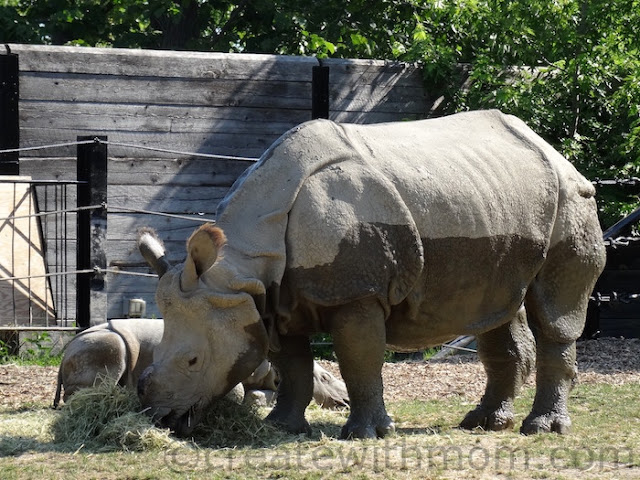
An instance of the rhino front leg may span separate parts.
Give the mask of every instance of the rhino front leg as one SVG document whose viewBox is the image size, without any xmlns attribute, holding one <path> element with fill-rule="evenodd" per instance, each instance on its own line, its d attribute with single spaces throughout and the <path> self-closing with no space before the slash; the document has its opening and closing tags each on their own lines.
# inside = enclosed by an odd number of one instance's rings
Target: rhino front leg
<svg viewBox="0 0 640 480">
<path fill-rule="evenodd" d="M 512 321 L 496 329 L 477 336 L 478 353 L 487 374 L 487 382 L 485 392 L 480 404 L 466 415 L 459 426 L 466 429 L 480 428 L 497 431 L 512 428 L 514 424 L 513 402 L 521 386 L 527 379 L 535 362 L 535 341 L 532 333 L 527 324 L 525 311 L 522 307 Z"/>
<path fill-rule="evenodd" d="M 308 336 L 284 336 L 280 338 L 281 348 L 279 352 L 270 354 L 270 361 L 275 365 L 280 377 L 280 382 L 278 386 L 276 404 L 266 419 L 291 433 L 311 433 L 311 428 L 305 417 L 305 411 L 312 398 L 313 390 L 313 356 Z"/>
<path fill-rule="evenodd" d="M 332 315 L 330 330 L 333 338 L 335 351 L 338 358 L 341 374 L 346 384 L 350 400 L 351 413 L 341 433 L 341 438 L 369 438 L 382 437 L 395 430 L 394 424 L 387 414 L 383 398 L 383 388 L 381 372 L 386 344 L 385 320 L 384 311 L 376 300 L 363 300 L 340 308 Z"/>
</svg>

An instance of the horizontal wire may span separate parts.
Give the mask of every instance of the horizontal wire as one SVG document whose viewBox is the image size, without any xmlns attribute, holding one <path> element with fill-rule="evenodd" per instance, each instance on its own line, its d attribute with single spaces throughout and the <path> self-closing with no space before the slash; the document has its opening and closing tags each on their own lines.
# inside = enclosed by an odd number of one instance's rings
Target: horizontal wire
<svg viewBox="0 0 640 480">
<path fill-rule="evenodd" d="M 133 213 L 139 213 L 160 216 L 180 219 L 205 223 L 215 223 L 215 219 L 204 217 L 199 213 L 192 216 L 152 211 L 142 209 L 138 209 L 123 207 L 109 207 L 105 204 L 95 205 L 52 211 L 31 214 L 6 217 L 1 217 L 0 222 L 4 221 L 31 218 L 32 217 L 41 217 L 49 215 L 54 215 L 66 213 L 74 213 L 86 210 L 106 209 L 108 213 L 114 214 Z"/>
<path fill-rule="evenodd" d="M 108 212 L 112 214 L 131 213 L 139 213 L 160 216 L 187 220 L 201 222 L 208 222 L 215 223 L 215 219 L 213 219 L 202 217 L 199 218 L 185 215 L 165 213 L 139 209 L 130 208 L 118 206 L 119 207 L 108 208 Z M 202 215 L 198 213 L 193 215 Z"/>
<path fill-rule="evenodd" d="M 0 277 L 0 281 L 8 281 L 29 279 L 38 278 L 44 278 L 69 275 L 94 273 L 99 275 L 104 274 L 112 274 L 136 276 L 149 277 L 157 277 L 157 274 L 127 271 L 116 269 L 103 269 L 99 267 L 93 267 L 95 268 L 60 272 L 23 276 Z"/>
<path fill-rule="evenodd" d="M 255 162 L 260 159 L 256 157 L 251 157 L 235 156 L 184 151 L 134 144 L 105 140 L 95 137 L 94 139 L 60 143 L 56 144 L 49 144 L 37 146 L 13 148 L 0 150 L 0 154 L 11 153 L 15 153 L 73 146 L 84 145 L 95 143 L 110 146 L 123 147 L 171 154 L 183 156 L 199 157 L 217 159 L 247 161 Z"/>
<path fill-rule="evenodd" d="M 72 146 L 82 145 L 95 143 L 95 139 L 91 139 L 93 140 L 88 140 L 69 142 L 55 144 L 51 144 L 36 146 L 7 149 L 0 150 L 0 154 L 9 153 L 17 153 L 25 151 L 31 151 L 47 149 L 58 148 Z"/>
<path fill-rule="evenodd" d="M 41 217 L 49 215 L 54 215 L 66 213 L 74 213 L 79 211 L 100 209 L 106 207 L 103 205 L 95 205 L 91 206 L 78 207 L 71 209 L 66 209 L 54 211 L 50 211 L 37 213 L 26 215 L 13 216 L 0 218 L 0 221 L 14 220 L 18 219 L 22 219 L 34 217 Z"/>
<path fill-rule="evenodd" d="M 255 162 L 259 160 L 259 158 L 253 157 L 231 156 L 227 155 L 187 152 L 178 150 L 166 149 L 158 147 L 153 147 L 119 142 L 107 141 L 96 138 L 96 142 L 108 145 L 115 146 L 139 149 L 157 152 L 175 154 L 175 155 L 201 157 L 216 159 L 250 161 Z"/>
<path fill-rule="evenodd" d="M 6 331 L 29 332 L 47 331 L 60 332 L 77 332 L 81 327 L 64 327 L 43 325 L 41 326 L 25 326 L 17 324 L 15 325 L 0 325 L 0 331 Z M 66 320 L 61 320 L 61 322 L 75 322 L 75 319 L 68 319 Z"/>
</svg>

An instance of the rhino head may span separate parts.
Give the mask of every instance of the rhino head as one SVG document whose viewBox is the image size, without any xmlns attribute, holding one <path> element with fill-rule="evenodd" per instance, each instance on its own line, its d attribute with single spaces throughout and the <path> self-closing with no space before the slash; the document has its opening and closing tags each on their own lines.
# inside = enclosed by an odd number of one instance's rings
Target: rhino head
<svg viewBox="0 0 640 480">
<path fill-rule="evenodd" d="M 141 230 L 138 237 L 138 245 L 143 256 L 160 277 L 156 293 L 157 305 L 164 319 L 164 334 L 153 354 L 153 363 L 141 375 L 138 385 L 140 400 L 160 425 L 167 427 L 182 436 L 189 435 L 202 418 L 207 408 L 212 402 L 226 394 L 255 370 L 267 355 L 268 341 L 267 333 L 251 295 L 245 291 L 233 290 L 227 287 L 229 272 L 217 266 L 218 255 L 226 240 L 221 229 L 209 224 L 197 230 L 187 241 L 187 258 L 182 266 L 172 267 L 166 259 L 164 247 L 150 228 Z"/>
</svg>

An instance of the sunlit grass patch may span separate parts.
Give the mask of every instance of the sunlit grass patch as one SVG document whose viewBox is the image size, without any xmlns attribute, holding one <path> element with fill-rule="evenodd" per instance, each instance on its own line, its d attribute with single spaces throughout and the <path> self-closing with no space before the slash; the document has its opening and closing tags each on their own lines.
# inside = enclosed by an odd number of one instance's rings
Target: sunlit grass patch
<svg viewBox="0 0 640 480">
<path fill-rule="evenodd" d="M 52 441 L 52 437 L 50 428 L 55 415 L 54 410 L 38 408 L 34 410 L 23 410 L 10 413 L 5 413 L 1 414 L 0 429 L 0 456 L 11 456 L 20 454 L 26 451 L 39 449 L 41 445 L 46 444 Z"/>
<path fill-rule="evenodd" d="M 216 404 L 190 439 L 176 439 L 168 431 L 155 427 L 141 410 L 134 393 L 117 387 L 108 387 L 98 396 L 95 389 L 87 389 L 82 406 L 73 407 L 73 397 L 60 411 L 44 408 L 0 412 L 0 469 L 3 479 L 58 478 L 83 478 L 86 472 L 94 472 L 93 478 L 119 479 L 124 478 L 288 478 L 295 480 L 314 478 L 365 478 L 374 480 L 392 478 L 466 478 L 470 479 L 509 478 L 520 480 L 535 478 L 600 479 L 638 478 L 640 470 L 640 412 L 637 407 L 640 396 L 640 384 L 612 385 L 577 385 L 572 393 L 569 406 L 574 424 L 569 435 L 546 434 L 523 436 L 518 431 L 522 419 L 529 413 L 534 390 L 526 387 L 516 405 L 516 427 L 512 430 L 501 432 L 466 431 L 457 428 L 459 421 L 474 404 L 461 395 L 434 400 L 389 402 L 388 409 L 397 424 L 397 433 L 384 439 L 343 441 L 338 438 L 349 411 L 328 411 L 311 404 L 306 413 L 313 430 L 312 436 L 286 434 L 263 421 L 269 409 L 222 403 Z M 61 422 L 66 415 L 83 417 L 61 429 Z M 72 428 L 85 431 L 85 435 L 69 436 Z M 158 440 L 152 437 L 153 432 L 165 435 Z"/>
</svg>

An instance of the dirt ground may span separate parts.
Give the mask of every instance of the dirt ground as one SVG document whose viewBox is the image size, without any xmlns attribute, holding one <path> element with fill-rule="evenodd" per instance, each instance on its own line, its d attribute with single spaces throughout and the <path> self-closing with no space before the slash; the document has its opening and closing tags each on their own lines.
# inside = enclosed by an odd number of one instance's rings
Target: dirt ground
<svg viewBox="0 0 640 480">
<path fill-rule="evenodd" d="M 405 399 L 430 399 L 451 396 L 463 396 L 475 401 L 479 400 L 484 389 L 485 377 L 483 369 L 475 354 L 455 355 L 442 360 L 385 363 L 383 370 L 383 376 L 385 388 L 385 399 L 389 401 Z M 640 384 L 640 339 L 622 339 L 605 338 L 597 340 L 578 342 L 579 383 L 598 383 L 621 384 L 632 382 Z M 20 366 L 12 364 L 2 364 L 0 368 L 0 408 L 10 409 L 23 407 L 35 404 L 52 403 L 56 389 L 57 367 Z M 321 361 L 322 365 L 335 374 L 340 374 L 336 362 Z M 535 383 L 533 374 L 529 379 L 530 384 Z"/>
</svg>

